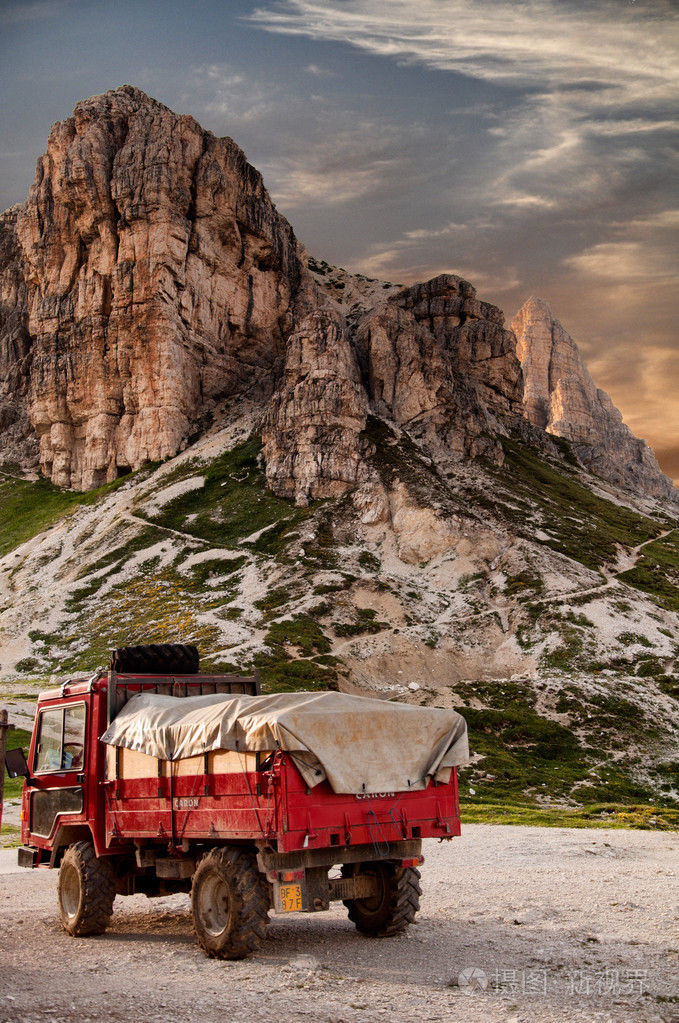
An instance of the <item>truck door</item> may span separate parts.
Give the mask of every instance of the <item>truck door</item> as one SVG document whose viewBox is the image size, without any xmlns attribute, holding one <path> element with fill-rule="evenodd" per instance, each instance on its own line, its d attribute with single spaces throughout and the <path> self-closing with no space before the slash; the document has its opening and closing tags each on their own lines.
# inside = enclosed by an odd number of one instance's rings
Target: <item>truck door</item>
<svg viewBox="0 0 679 1023">
<path fill-rule="evenodd" d="M 47 839 L 52 835 L 57 819 L 65 815 L 78 817 L 84 813 L 84 775 L 86 731 L 86 702 L 74 702 L 57 706 L 48 706 L 38 711 L 36 742 L 32 768 L 33 782 L 30 792 L 29 815 L 29 827 L 31 834 Z"/>
</svg>

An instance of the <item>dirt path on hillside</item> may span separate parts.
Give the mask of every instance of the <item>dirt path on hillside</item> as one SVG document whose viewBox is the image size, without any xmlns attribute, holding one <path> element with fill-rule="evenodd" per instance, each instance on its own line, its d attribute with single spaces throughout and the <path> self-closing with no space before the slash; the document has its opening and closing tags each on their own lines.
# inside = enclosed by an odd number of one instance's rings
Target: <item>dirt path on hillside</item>
<svg viewBox="0 0 679 1023">
<path fill-rule="evenodd" d="M 563 596 L 570 600 L 574 598 L 586 595 L 599 593 L 617 582 L 619 576 L 635 567 L 644 548 L 652 543 L 662 539 L 677 530 L 673 529 L 664 531 L 630 549 L 629 553 L 620 553 L 615 568 L 610 568 L 606 565 L 602 565 L 598 570 L 604 581 L 596 585 L 566 592 Z"/>
<path fill-rule="evenodd" d="M 311 1020 L 321 1023 L 404 1023 L 463 1020 L 467 1023 L 591 1023 L 595 1021 L 677 1023 L 679 1014 L 679 834 L 596 830 L 541 829 L 479 825 L 466 827 L 463 837 L 444 844 L 425 842 L 424 895 L 418 924 L 401 937 L 375 941 L 358 936 L 340 904 L 328 913 L 272 918 L 267 942 L 252 959 L 235 963 L 207 960 L 194 942 L 188 895 L 149 901 L 142 896 L 116 900 L 112 929 L 100 938 L 71 939 L 59 927 L 56 906 L 56 875 L 52 872 L 1 873 L 13 853 L 0 853 L 0 1022 L 25 1023 L 53 1018 L 61 1023 L 97 1021 L 210 1023 L 218 1019 L 236 1023 Z"/>
</svg>

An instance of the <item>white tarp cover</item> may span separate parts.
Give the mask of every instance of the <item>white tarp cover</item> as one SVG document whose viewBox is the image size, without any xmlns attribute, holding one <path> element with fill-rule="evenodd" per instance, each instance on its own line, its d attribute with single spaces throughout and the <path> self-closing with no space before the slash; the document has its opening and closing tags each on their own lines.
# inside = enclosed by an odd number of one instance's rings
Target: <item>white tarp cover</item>
<svg viewBox="0 0 679 1023">
<path fill-rule="evenodd" d="M 256 696 L 211 695 L 181 698 L 140 692 L 127 702 L 101 738 L 106 743 L 139 751 L 170 762 L 215 750 L 247 751 L 288 750 L 308 786 L 312 787 L 327 778 L 335 792 L 347 794 L 397 792 L 424 788 L 431 777 L 444 782 L 449 780 L 451 768 L 469 762 L 466 722 L 455 710 L 417 707 L 333 692 L 310 693 L 303 692 Z"/>
</svg>

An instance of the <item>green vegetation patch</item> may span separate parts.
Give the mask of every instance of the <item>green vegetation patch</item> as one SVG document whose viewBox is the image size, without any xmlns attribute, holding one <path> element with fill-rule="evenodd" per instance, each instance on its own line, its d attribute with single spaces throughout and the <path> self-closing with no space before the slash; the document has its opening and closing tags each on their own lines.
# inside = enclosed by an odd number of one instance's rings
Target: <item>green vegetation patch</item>
<svg viewBox="0 0 679 1023">
<path fill-rule="evenodd" d="M 460 706 L 456 707 L 468 723 L 470 749 L 484 758 L 459 770 L 460 792 L 466 802 L 476 804 L 492 803 L 513 806 L 537 806 L 547 797 L 558 802 L 590 803 L 608 801 L 624 804 L 666 802 L 657 790 L 634 781 L 632 759 L 612 760 L 608 750 L 626 747 L 627 739 L 620 736 L 628 729 L 638 738 L 643 733 L 650 738 L 648 725 L 630 702 L 615 694 L 601 694 L 585 699 L 574 686 L 560 695 L 555 711 L 574 715 L 569 727 L 539 714 L 535 708 L 535 695 L 524 692 L 528 683 L 510 683 L 468 683 L 455 686 L 455 692 L 466 700 L 472 695 L 483 702 L 496 704 L 482 709 Z M 577 727 L 586 734 L 584 740 L 575 733 Z"/>
<path fill-rule="evenodd" d="M 236 558 L 213 558 L 203 560 L 189 567 L 186 574 L 190 576 L 191 581 L 190 588 L 200 590 L 218 580 L 234 574 L 244 567 L 248 560 L 244 555 Z"/>
<path fill-rule="evenodd" d="M 660 680 L 667 677 L 662 663 L 656 656 L 646 656 L 638 659 L 635 674 L 639 677 L 653 678 Z"/>
<path fill-rule="evenodd" d="M 199 614 L 206 611 L 219 611 L 233 600 L 237 592 L 236 580 L 228 579 L 218 587 L 205 589 L 205 581 L 200 573 L 181 573 L 173 566 L 159 567 L 159 559 L 153 558 L 134 578 L 114 584 L 107 593 L 105 601 L 97 602 L 94 607 L 82 607 L 70 634 L 55 636 L 48 655 L 54 658 L 52 669 L 67 672 L 89 670 L 108 663 L 110 650 L 118 647 L 143 643 L 161 643 L 176 642 L 193 643 L 202 651 L 218 647 L 220 634 L 217 626 L 201 622 Z M 233 563 L 219 561 L 219 571 L 225 566 Z M 53 649 L 58 643 L 59 655 Z"/>
<path fill-rule="evenodd" d="M 314 653 L 327 654 L 331 651 L 331 644 L 316 621 L 307 614 L 298 614 L 291 619 L 273 623 L 267 632 L 266 641 L 267 645 L 277 647 L 283 645 L 297 646 L 304 657 L 311 657 Z"/>
<path fill-rule="evenodd" d="M 587 828 L 628 828 L 646 830 L 679 831 L 679 810 L 651 805 L 633 805 L 609 803 L 591 804 L 575 809 L 556 806 L 541 807 L 498 803 L 471 803 L 461 799 L 460 806 L 460 815 L 463 823 L 486 823 L 554 827 Z"/>
<path fill-rule="evenodd" d="M 305 542 L 302 560 L 305 566 L 306 573 L 309 577 L 313 574 L 320 571 L 336 571 L 339 567 L 333 524 L 333 513 L 329 510 L 325 509 L 316 514 L 314 535 Z M 336 515 L 342 515 L 339 507 L 336 503 L 333 509 Z M 345 574 L 345 578 L 354 578 L 349 576 Z"/>
<path fill-rule="evenodd" d="M 165 504 L 157 514 L 145 516 L 155 524 L 182 532 L 210 542 L 216 546 L 234 547 L 247 537 L 264 529 L 258 538 L 247 545 L 250 550 L 272 555 L 282 555 L 292 530 L 311 513 L 311 508 L 297 509 L 287 500 L 275 496 L 267 490 L 265 473 L 260 463 L 261 440 L 253 438 L 216 458 L 206 469 L 204 486 L 181 495 Z"/>
<path fill-rule="evenodd" d="M 79 574 L 79 578 L 102 572 L 107 568 L 111 568 L 112 572 L 122 566 L 135 554 L 167 539 L 166 533 L 154 527 L 136 527 L 130 523 L 126 523 L 124 527 L 130 534 L 129 538 L 116 546 L 100 558 L 84 567 Z"/>
<path fill-rule="evenodd" d="M 378 572 L 381 564 L 379 559 L 372 553 L 366 550 L 364 550 L 359 554 L 358 561 L 362 567 L 371 572 Z"/>
<path fill-rule="evenodd" d="M 489 509 L 495 515 L 511 524 L 518 534 L 532 541 L 540 543 L 594 570 L 616 560 L 618 544 L 629 549 L 656 536 L 661 530 L 661 525 L 652 519 L 596 495 L 579 480 L 575 471 L 567 462 L 556 464 L 554 460 L 518 441 L 501 438 L 505 459 L 502 469 L 486 462 L 486 471 L 492 478 L 494 486 L 484 488 L 467 485 L 463 491 L 471 508 Z M 537 528 L 545 534 L 545 538 L 536 538 Z"/>
<path fill-rule="evenodd" d="M 4 822 L 0 828 L 0 847 L 5 849 L 18 848 L 21 844 L 21 831 L 20 827 Z"/>
<path fill-rule="evenodd" d="M 254 663 L 260 671 L 262 689 L 263 693 L 330 690 L 337 688 L 337 676 L 332 667 L 327 667 L 314 660 L 288 658 L 277 651 L 270 655 L 262 653 L 255 656 Z"/>
<path fill-rule="evenodd" d="M 293 594 L 288 587 L 283 586 L 274 588 L 268 591 L 264 597 L 254 602 L 254 606 L 264 613 L 264 619 L 274 617 L 278 612 L 282 613 L 283 609 L 290 603 L 293 598 Z"/>
<path fill-rule="evenodd" d="M 663 678 L 658 679 L 658 684 L 663 693 L 675 700 L 679 701 L 679 678 L 676 676 L 666 676 Z"/>
<path fill-rule="evenodd" d="M 366 634 L 375 634 L 390 627 L 389 623 L 377 620 L 376 611 L 372 609 L 359 609 L 354 609 L 353 616 L 353 621 L 344 623 L 336 622 L 332 622 L 332 628 L 337 637 L 348 637 Z"/>
<path fill-rule="evenodd" d="M 575 670 L 579 663 L 579 659 L 585 647 L 583 636 L 580 630 L 570 625 L 562 625 L 560 631 L 562 641 L 560 645 L 553 650 L 543 655 L 541 662 L 545 667 L 566 672 Z"/>
<path fill-rule="evenodd" d="M 498 801 L 498 797 L 514 803 L 532 803 L 537 795 L 547 793 L 553 798 L 569 798 L 573 787 L 587 778 L 591 760 L 573 733 L 562 725 L 540 716 L 529 706 L 514 704 L 501 710 L 487 709 L 457 708 L 468 723 L 471 750 L 484 756 L 480 764 L 483 774 L 473 767 L 460 769 L 461 787 L 473 789 L 478 801 Z"/>
<path fill-rule="evenodd" d="M 337 667 L 341 662 L 336 658 L 329 656 L 331 645 L 318 623 L 308 614 L 298 614 L 290 620 L 274 623 L 270 626 L 265 639 L 267 650 L 255 655 L 254 664 L 260 671 L 263 692 L 276 692 L 337 689 Z M 297 647 L 301 656 L 293 658 L 287 647 Z"/>
<path fill-rule="evenodd" d="M 350 589 L 356 577 L 350 574 L 344 574 L 341 581 L 318 585 L 313 588 L 314 595 L 325 595 L 339 592 Z"/>
<path fill-rule="evenodd" d="M 507 576 L 505 584 L 505 594 L 508 596 L 513 596 L 526 591 L 530 591 L 535 595 L 539 595 L 544 590 L 544 584 L 542 578 L 537 574 L 532 574 L 526 570 L 515 575 Z"/>
<path fill-rule="evenodd" d="M 511 479 L 514 491 L 526 500 L 530 509 L 540 512 L 544 519 L 542 528 L 551 535 L 551 540 L 544 541 L 547 545 L 592 569 L 597 569 L 616 558 L 618 544 L 628 548 L 650 539 L 660 531 L 660 525 L 647 517 L 595 495 L 565 468 L 558 468 L 525 446 L 504 438 L 502 442 L 505 455 L 504 473 Z"/>
<path fill-rule="evenodd" d="M 97 489 L 84 493 L 61 490 L 43 478 L 31 481 L 0 473 L 0 557 L 15 549 L 29 539 L 45 530 L 81 506 L 95 504 L 130 479 L 129 475 Z M 155 465 L 142 468 L 139 473 L 148 474 Z"/>
<path fill-rule="evenodd" d="M 619 579 L 646 593 L 660 606 L 672 611 L 679 612 L 679 531 L 675 529 L 666 536 L 658 539 L 644 547 L 635 566 L 619 575 Z"/>
<path fill-rule="evenodd" d="M 145 527 L 138 531 L 127 540 L 82 570 L 80 577 L 87 580 L 84 584 L 70 591 L 66 606 L 69 611 L 80 611 L 83 604 L 98 592 L 101 587 L 136 554 L 166 540 L 166 535 L 160 530 L 153 527 Z M 144 574 L 149 573 L 150 567 L 148 562 L 138 570 Z"/>
<path fill-rule="evenodd" d="M 598 732 L 610 729 L 631 730 L 638 733 L 644 719 L 643 711 L 626 699 L 615 694 L 595 694 L 586 696 L 578 688 L 570 691 L 566 688 L 561 693 L 556 705 L 556 713 L 568 713 L 572 726 L 587 726 Z"/>
</svg>

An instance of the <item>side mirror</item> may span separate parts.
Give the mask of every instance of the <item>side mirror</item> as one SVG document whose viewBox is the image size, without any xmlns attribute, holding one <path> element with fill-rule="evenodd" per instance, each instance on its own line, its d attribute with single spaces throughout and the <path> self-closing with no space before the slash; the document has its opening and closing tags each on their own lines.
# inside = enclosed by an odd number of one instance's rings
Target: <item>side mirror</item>
<svg viewBox="0 0 679 1023">
<path fill-rule="evenodd" d="M 5 754 L 5 763 L 8 775 L 11 778 L 23 777 L 29 779 L 30 775 L 24 752 L 20 747 L 16 749 L 7 750 Z"/>
</svg>

